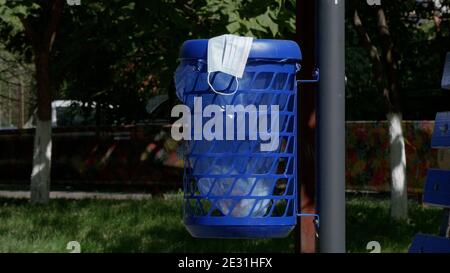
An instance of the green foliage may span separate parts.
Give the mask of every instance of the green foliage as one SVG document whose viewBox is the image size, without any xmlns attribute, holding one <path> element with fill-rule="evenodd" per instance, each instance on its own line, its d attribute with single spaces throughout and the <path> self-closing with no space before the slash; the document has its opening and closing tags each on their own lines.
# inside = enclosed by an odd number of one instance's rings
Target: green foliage
<svg viewBox="0 0 450 273">
<path fill-rule="evenodd" d="M 346 90 L 347 97 L 346 98 L 346 114 L 348 120 L 361 119 L 367 118 L 365 119 L 381 120 L 385 118 L 385 112 L 381 110 L 384 103 L 384 98 L 377 88 L 376 84 L 373 77 L 372 66 L 368 59 L 366 50 L 360 47 L 354 47 L 347 46 L 346 51 L 346 75 L 347 79 Z"/>
<path fill-rule="evenodd" d="M 80 100 L 95 101 L 104 106 L 113 105 L 118 107 L 111 111 L 106 106 L 103 111 L 110 111 L 106 116 L 118 123 L 136 122 L 145 116 L 145 104 L 152 95 L 167 93 L 174 98 L 173 73 L 177 65 L 178 53 L 181 44 L 187 39 L 206 38 L 227 33 L 246 34 L 258 37 L 273 38 L 292 37 L 295 31 L 295 17 L 293 5 L 294 1 L 273 1 L 263 6 L 261 1 L 187 1 L 175 0 L 153 1 L 129 1 L 115 0 L 101 3 L 94 1 L 83 1 L 82 7 L 70 7 L 65 10 L 64 21 L 55 46 L 55 72 L 58 79 L 63 83 L 61 96 Z M 240 27 L 233 30 L 237 22 Z"/>
<path fill-rule="evenodd" d="M 54 97 L 61 99 L 74 99 L 96 103 L 105 110 L 103 116 L 120 123 L 133 123 L 146 117 L 145 106 L 149 98 L 157 94 L 169 94 L 174 103 L 173 72 L 177 65 L 178 51 L 184 40 L 199 38 L 207 38 L 226 33 L 231 33 L 261 38 L 295 39 L 295 0 L 170 0 L 152 1 L 136 0 L 132 1 L 118 0 L 103 1 L 83 0 L 81 6 L 66 6 L 54 47 L 52 62 L 53 81 L 57 91 Z M 450 46 L 450 19 L 443 20 L 439 35 L 431 19 L 434 11 L 432 6 L 424 6 L 414 0 L 401 1 L 387 1 L 383 3 L 397 53 L 400 89 L 404 96 L 408 96 L 409 91 L 438 88 L 442 68 L 443 56 Z M 380 110 L 383 99 L 373 80 L 371 61 L 366 51 L 362 50 L 352 24 L 353 9 L 357 7 L 366 29 L 375 45 L 381 50 L 377 26 L 376 8 L 356 0 L 348 1 L 347 9 L 346 65 L 348 104 L 347 119 L 384 119 L 384 113 Z M 5 49 L 28 61 L 32 61 L 32 52 L 18 17 L 27 16 L 39 24 L 40 5 L 46 1 L 18 1 L 0 0 L 0 40 Z M 117 106 L 112 111 L 108 105 Z"/>
<path fill-rule="evenodd" d="M 438 33 L 433 20 L 433 16 L 436 11 L 432 5 L 426 5 L 414 0 L 406 0 L 404 1 L 384 1 L 382 7 L 386 15 L 396 53 L 400 90 L 403 104 L 408 103 L 411 92 L 418 93 L 422 90 L 439 89 L 445 53 L 450 47 L 450 13 L 442 14 L 442 20 L 441 31 Z M 347 119 L 352 120 L 373 119 L 377 120 L 385 118 L 385 113 L 381 111 L 383 103 L 383 95 L 376 87 L 375 81 L 373 80 L 372 65 L 369 55 L 366 50 L 361 50 L 359 39 L 353 25 L 353 13 L 356 7 L 363 22 L 365 28 L 375 46 L 382 52 L 377 25 L 377 8 L 363 3 L 364 1 L 353 0 L 347 2 L 346 35 L 346 59 L 347 91 Z M 419 119 L 425 117 L 406 112 L 403 116 L 408 119 Z M 450 5 L 450 0 L 441 0 L 442 4 Z"/>
<path fill-rule="evenodd" d="M 148 99 L 155 94 L 168 93 L 173 94 L 173 72 L 176 68 L 179 48 L 184 40 L 210 36 L 208 22 L 202 19 L 197 13 L 203 3 L 202 1 L 130 1 L 115 0 L 101 3 L 94 1 L 84 1 L 82 6 L 67 8 L 55 48 L 55 74 L 62 84 L 61 97 L 100 103 L 107 112 L 105 116 L 119 123 L 136 122 L 146 116 L 145 105 Z M 109 105 L 117 106 L 112 110 L 107 107 Z"/>
<path fill-rule="evenodd" d="M 224 0 L 207 0 L 207 5 L 202 8 L 202 13 L 207 15 L 219 25 L 225 26 L 227 32 L 234 34 L 243 35 L 259 38 L 288 38 L 292 39 L 295 33 L 295 0 L 272 0 L 270 1 L 256 0 L 251 1 L 247 0 Z"/>
<path fill-rule="evenodd" d="M 30 62 L 32 54 L 31 49 L 27 43 L 25 37 L 24 28 L 20 20 L 21 17 L 24 17 L 29 14 L 34 16 L 39 10 L 39 6 L 33 1 L 27 0 L 23 1 L 17 0 L 0 0 L 0 43 L 3 48 L 16 55 L 16 57 L 20 58 L 24 57 L 24 61 Z"/>
<path fill-rule="evenodd" d="M 57 91 L 54 97 L 60 99 L 74 99 L 94 103 L 104 110 L 102 116 L 105 122 L 132 123 L 146 117 L 145 104 L 152 95 L 168 93 L 174 100 L 173 72 L 177 66 L 178 52 L 181 45 L 187 39 L 206 38 L 227 33 L 232 33 L 262 38 L 293 38 L 295 31 L 295 0 L 249 1 L 186 0 L 136 1 L 120 0 L 101 1 L 83 0 L 80 6 L 65 6 L 64 12 L 52 53 L 52 69 L 53 83 Z M 40 6 L 46 1 L 14 1 L 0 0 L 4 5 L 0 5 L 0 32 L 4 34 L 0 40 L 10 52 L 15 52 L 27 60 L 32 61 L 32 51 L 19 18 L 28 17 L 37 28 L 41 22 Z M 116 106 L 112 110 L 109 105 Z"/>
</svg>

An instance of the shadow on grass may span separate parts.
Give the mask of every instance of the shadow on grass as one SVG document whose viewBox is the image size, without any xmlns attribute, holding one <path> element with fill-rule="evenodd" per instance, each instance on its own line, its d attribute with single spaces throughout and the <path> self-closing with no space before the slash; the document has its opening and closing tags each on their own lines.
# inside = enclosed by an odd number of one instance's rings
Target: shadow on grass
<svg viewBox="0 0 450 273">
<path fill-rule="evenodd" d="M 347 249 L 353 252 L 367 252 L 366 247 L 367 243 L 371 241 L 378 241 L 381 245 L 382 252 L 406 252 L 410 245 L 415 234 L 419 232 L 431 234 L 437 234 L 442 216 L 442 209 L 425 208 L 413 202 L 409 202 L 409 219 L 404 221 L 398 221 L 392 220 L 390 216 L 389 203 L 387 200 L 382 200 L 362 198 L 356 198 L 351 200 L 347 204 L 347 216 L 346 220 L 347 226 Z"/>
</svg>

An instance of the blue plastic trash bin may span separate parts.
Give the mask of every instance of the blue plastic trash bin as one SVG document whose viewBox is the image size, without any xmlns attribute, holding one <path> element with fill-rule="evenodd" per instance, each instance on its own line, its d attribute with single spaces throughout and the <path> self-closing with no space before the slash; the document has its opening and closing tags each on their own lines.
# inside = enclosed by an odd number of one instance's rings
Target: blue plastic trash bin
<svg viewBox="0 0 450 273">
<path fill-rule="evenodd" d="M 297 147 L 296 130 L 297 119 L 296 76 L 298 65 L 302 57 L 299 46 L 294 41 L 255 39 L 248 59 L 243 78 L 239 80 L 238 90 L 234 93 L 237 81 L 231 76 L 221 72 L 211 73 L 210 80 L 212 85 L 217 91 L 233 95 L 221 95 L 212 91 L 207 82 L 207 50 L 208 40 L 189 40 L 184 43 L 180 51 L 180 62 L 175 75 L 177 94 L 181 101 L 193 111 L 195 97 L 202 97 L 202 108 L 210 104 L 215 104 L 225 108 L 226 105 L 279 105 L 279 147 L 272 151 L 263 151 L 259 149 L 261 140 L 197 140 L 184 141 L 184 158 L 185 162 L 183 211 L 186 228 L 193 237 L 227 238 L 286 237 L 296 225 L 297 211 L 296 151 Z"/>
</svg>

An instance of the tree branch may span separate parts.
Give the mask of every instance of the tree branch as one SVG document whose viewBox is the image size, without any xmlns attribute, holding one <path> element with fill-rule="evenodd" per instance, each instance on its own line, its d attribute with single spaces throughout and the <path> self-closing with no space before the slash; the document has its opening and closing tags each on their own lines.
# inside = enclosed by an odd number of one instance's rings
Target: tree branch
<svg viewBox="0 0 450 273">
<path fill-rule="evenodd" d="M 0 94 L 0 98 L 1 98 L 11 101 L 16 101 L 16 102 L 20 100 L 18 99 L 17 99 L 7 96 Z"/>
<path fill-rule="evenodd" d="M 374 78 L 378 88 L 381 93 L 386 97 L 388 105 L 390 104 L 389 97 L 387 95 L 388 91 L 385 86 L 384 82 L 383 65 L 381 59 L 380 53 L 376 46 L 372 42 L 366 30 L 363 25 L 362 21 L 360 17 L 357 8 L 354 11 L 353 23 L 356 30 L 358 34 L 361 45 L 366 49 L 369 55 L 372 62 Z"/>
<path fill-rule="evenodd" d="M 39 45 L 38 38 L 37 40 L 38 35 L 37 33 L 29 23 L 27 18 L 20 16 L 19 18 L 24 28 L 26 37 L 27 37 L 31 44 L 36 53 L 37 52 Z"/>
<path fill-rule="evenodd" d="M 52 8 L 51 12 L 51 16 L 48 24 L 45 31 L 43 39 L 44 44 L 46 52 L 51 52 L 54 40 L 55 40 L 56 35 L 59 25 L 64 5 L 64 1 L 62 0 L 53 0 Z"/>
<path fill-rule="evenodd" d="M 379 8 L 377 12 L 378 23 L 378 27 L 383 53 L 382 58 L 386 65 L 387 69 L 387 77 L 389 86 L 388 91 L 385 95 L 390 103 L 389 107 L 391 108 L 390 111 L 397 112 L 401 112 L 400 95 L 398 89 L 397 66 L 395 49 L 392 40 L 389 28 L 385 14 L 383 8 Z"/>
</svg>

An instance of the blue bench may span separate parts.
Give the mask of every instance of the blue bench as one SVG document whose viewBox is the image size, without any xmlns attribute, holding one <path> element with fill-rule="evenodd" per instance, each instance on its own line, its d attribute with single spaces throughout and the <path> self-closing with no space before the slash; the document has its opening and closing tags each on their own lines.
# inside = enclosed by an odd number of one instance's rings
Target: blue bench
<svg viewBox="0 0 450 273">
<path fill-rule="evenodd" d="M 439 234 L 440 237 L 430 235 L 420 234 L 416 235 L 409 250 L 410 253 L 450 253 L 450 170 L 430 169 L 428 172 L 423 195 L 423 200 L 424 204 L 443 208 L 443 219 Z M 446 112 L 444 113 L 438 113 L 437 115 L 432 138 L 432 148 L 450 148 L 450 112 Z"/>
<path fill-rule="evenodd" d="M 409 253 L 450 253 L 450 239 L 442 237 L 421 234 L 417 234 L 414 239 L 412 244 L 409 250 Z"/>
<path fill-rule="evenodd" d="M 423 199 L 423 203 L 433 206 L 437 206 L 441 207 L 450 208 L 450 171 L 445 170 L 433 169 L 428 170 L 427 178 L 424 190 Z"/>
</svg>

